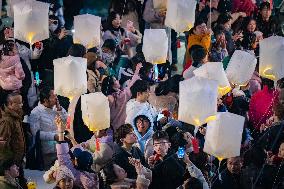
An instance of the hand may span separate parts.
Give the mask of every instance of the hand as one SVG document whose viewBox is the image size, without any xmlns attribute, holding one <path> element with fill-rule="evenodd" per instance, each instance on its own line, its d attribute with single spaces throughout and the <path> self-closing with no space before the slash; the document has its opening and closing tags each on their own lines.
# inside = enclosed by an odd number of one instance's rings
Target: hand
<svg viewBox="0 0 284 189">
<path fill-rule="evenodd" d="M 57 111 L 61 111 L 62 109 L 61 105 L 60 104 L 58 98 L 56 102 L 56 107 Z"/>
<path fill-rule="evenodd" d="M 192 164 L 191 160 L 190 162 L 189 156 L 185 153 L 184 158 L 183 159 L 186 164 Z"/>
<path fill-rule="evenodd" d="M 205 32 L 206 35 L 210 35 L 208 34 L 212 35 L 213 31 L 209 28 L 207 28 Z"/>
<path fill-rule="evenodd" d="M 160 124 L 165 125 L 167 122 L 167 117 L 163 117 L 157 121 L 161 122 L 160 123 Z"/>
<path fill-rule="evenodd" d="M 155 156 L 153 155 L 149 157 L 148 160 L 148 164 L 150 167 L 154 167 L 155 160 Z"/>
<path fill-rule="evenodd" d="M 227 42 L 226 39 L 221 39 L 220 41 L 220 45 L 222 49 L 226 49 Z"/>
<path fill-rule="evenodd" d="M 134 166 L 138 175 L 141 175 L 143 166 L 142 165 L 140 161 L 140 160 L 134 158 L 130 158 L 129 156 L 129 163 Z"/>
<path fill-rule="evenodd" d="M 246 17 L 247 16 L 245 12 L 240 12 L 239 15 L 241 17 Z"/>
<path fill-rule="evenodd" d="M 58 132 L 63 133 L 65 130 L 66 129 L 64 124 L 60 116 L 58 114 L 55 118 L 55 123 L 57 127 Z"/>
<path fill-rule="evenodd" d="M 160 17 L 165 17 L 166 15 L 166 10 L 160 10 L 158 14 Z"/>
<path fill-rule="evenodd" d="M 99 68 L 107 69 L 107 67 L 103 62 L 98 60 L 99 61 L 96 61 L 95 65 L 97 70 Z"/>
<path fill-rule="evenodd" d="M 68 35 L 68 31 L 64 28 L 62 28 L 60 32 L 58 37 L 60 40 L 67 36 Z"/>
<path fill-rule="evenodd" d="M 232 37 L 233 41 L 235 41 L 235 42 L 243 37 L 242 33 L 237 33 L 233 36 Z"/>
<path fill-rule="evenodd" d="M 138 63 L 136 66 L 136 67 L 134 75 L 138 75 L 140 71 L 140 70 L 143 66 L 142 63 Z"/>
</svg>

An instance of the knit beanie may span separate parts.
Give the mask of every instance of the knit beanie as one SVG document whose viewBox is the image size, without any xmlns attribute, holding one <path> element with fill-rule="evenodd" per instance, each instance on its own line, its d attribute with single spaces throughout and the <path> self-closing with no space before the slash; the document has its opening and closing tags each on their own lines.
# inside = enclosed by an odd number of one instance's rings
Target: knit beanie
<svg viewBox="0 0 284 189">
<path fill-rule="evenodd" d="M 57 183 L 61 182 L 59 181 L 66 178 L 71 178 L 74 182 L 75 178 L 73 174 L 70 169 L 63 165 L 62 165 L 58 167 L 56 171 L 56 183 Z"/>
</svg>

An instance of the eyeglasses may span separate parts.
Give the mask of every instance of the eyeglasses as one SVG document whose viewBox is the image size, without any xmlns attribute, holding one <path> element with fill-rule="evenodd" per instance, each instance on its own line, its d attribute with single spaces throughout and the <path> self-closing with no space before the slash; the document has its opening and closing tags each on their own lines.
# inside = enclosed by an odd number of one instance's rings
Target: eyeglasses
<svg viewBox="0 0 284 189">
<path fill-rule="evenodd" d="M 158 143 L 154 143 L 154 147 L 163 146 L 164 146 L 170 142 L 160 142 Z"/>
</svg>

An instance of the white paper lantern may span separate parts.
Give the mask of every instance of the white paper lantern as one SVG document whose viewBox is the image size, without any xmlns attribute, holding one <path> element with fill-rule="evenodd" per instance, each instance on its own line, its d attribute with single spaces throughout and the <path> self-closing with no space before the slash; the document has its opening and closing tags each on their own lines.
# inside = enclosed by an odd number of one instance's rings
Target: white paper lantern
<svg viewBox="0 0 284 189">
<path fill-rule="evenodd" d="M 247 52 L 239 50 L 236 50 L 232 56 L 226 70 L 227 77 L 230 82 L 231 83 L 238 86 L 243 86 L 247 85 L 247 84 L 251 78 L 255 70 L 256 64 L 257 64 L 257 60 L 254 55 L 251 54 Z"/>
<path fill-rule="evenodd" d="M 100 92 L 96 92 L 98 93 L 93 93 L 82 95 L 81 99 L 81 103 L 82 117 L 84 122 L 86 126 L 88 126 L 89 130 L 93 131 L 97 131 L 109 128 L 110 126 L 110 111 L 108 98 L 102 93 Z"/>
<path fill-rule="evenodd" d="M 79 15 L 74 17 L 74 28 L 75 32 L 73 38 L 74 43 L 78 43 L 83 45 L 87 48 L 90 49 L 88 48 L 96 47 L 100 45 L 100 41 L 101 35 L 100 37 L 101 18 L 97 16 L 86 14 L 84 15 Z"/>
<path fill-rule="evenodd" d="M 193 77 L 193 78 L 180 82 L 179 103 L 178 120 L 197 126 L 200 126 L 210 120 L 215 119 L 215 116 L 217 113 L 218 84 L 216 80 L 210 80 L 205 78 L 199 77 Z"/>
<path fill-rule="evenodd" d="M 154 9 L 161 9 L 166 10 L 167 8 L 167 1 L 169 0 L 153 0 Z"/>
<path fill-rule="evenodd" d="M 173 29 L 177 32 L 181 32 L 188 31 L 193 27 L 195 20 L 195 18 L 196 0 L 168 0 L 167 11 L 166 15 L 165 24 Z"/>
<path fill-rule="evenodd" d="M 14 10 L 14 37 L 19 40 L 26 42 L 32 45 L 36 42 L 44 40 L 48 38 L 49 38 L 49 29 L 48 22 L 49 20 L 48 15 L 49 9 L 49 5 L 48 3 L 44 3 L 32 0 L 26 0 L 19 3 L 15 4 L 13 8 Z"/>
<path fill-rule="evenodd" d="M 18 3 L 22 2 L 22 0 L 8 0 L 7 3 L 7 16 L 8 16 L 12 18 L 14 18 L 14 15 L 13 6 Z"/>
<path fill-rule="evenodd" d="M 71 99 L 76 96 L 78 96 L 87 92 L 87 77 L 86 73 L 87 67 L 87 59 L 79 57 L 75 57 L 70 56 L 62 58 L 56 59 L 53 61 L 54 67 L 54 88 L 56 94 L 59 95 L 67 97 Z"/>
<path fill-rule="evenodd" d="M 194 75 L 197 76 L 206 78 L 214 80 L 217 80 L 218 84 L 218 92 L 220 96 L 222 96 L 228 93 L 231 89 L 230 84 L 228 80 L 224 70 L 223 65 L 221 62 L 209 62 L 198 68 L 199 69 L 194 70 Z"/>
<path fill-rule="evenodd" d="M 146 29 L 144 32 L 143 42 L 143 46 L 142 50 L 144 54 L 146 61 L 155 64 L 159 64 L 166 63 L 168 50 L 168 38 L 165 30 L 163 29 Z"/>
<path fill-rule="evenodd" d="M 245 118 L 241 116 L 234 114 L 226 112 L 221 112 L 217 114 L 217 120 L 209 121 L 207 124 L 205 139 L 204 152 L 208 153 L 218 158 L 219 160 L 238 156 L 240 155 L 240 151 L 242 136 L 243 129 Z"/>
<path fill-rule="evenodd" d="M 260 41 L 260 63 L 259 72 L 261 76 L 272 80 L 276 81 L 284 77 L 284 68 L 283 64 L 284 58 L 284 37 L 276 36 L 271 36 L 271 37 L 264 39 Z"/>
</svg>

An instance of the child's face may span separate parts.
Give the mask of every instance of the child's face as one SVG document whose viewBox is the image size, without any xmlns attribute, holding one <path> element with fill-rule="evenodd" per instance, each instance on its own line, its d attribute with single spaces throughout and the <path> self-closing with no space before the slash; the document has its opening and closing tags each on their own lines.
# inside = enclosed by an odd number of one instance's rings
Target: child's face
<svg viewBox="0 0 284 189">
<path fill-rule="evenodd" d="M 278 156 L 282 158 L 284 158 L 284 143 L 282 143 L 279 149 Z"/>
<path fill-rule="evenodd" d="M 123 143 L 132 144 L 136 143 L 137 142 L 137 138 L 135 134 L 134 135 L 133 131 L 129 133 L 128 133 L 124 139 L 123 137 Z"/>
<path fill-rule="evenodd" d="M 163 157 L 167 154 L 170 147 L 170 144 L 168 140 L 164 139 L 158 139 L 160 140 L 155 140 L 154 143 L 154 150 L 155 152 Z"/>
<path fill-rule="evenodd" d="M 150 92 L 148 88 L 148 90 L 144 92 L 141 92 L 137 93 L 137 99 L 138 101 L 143 103 L 144 102 L 148 101 L 149 96 Z"/>
<path fill-rule="evenodd" d="M 73 180 L 72 179 L 67 177 L 68 178 L 65 178 L 61 180 L 60 180 L 58 184 L 60 189 L 72 189 L 73 187 Z"/>
</svg>

